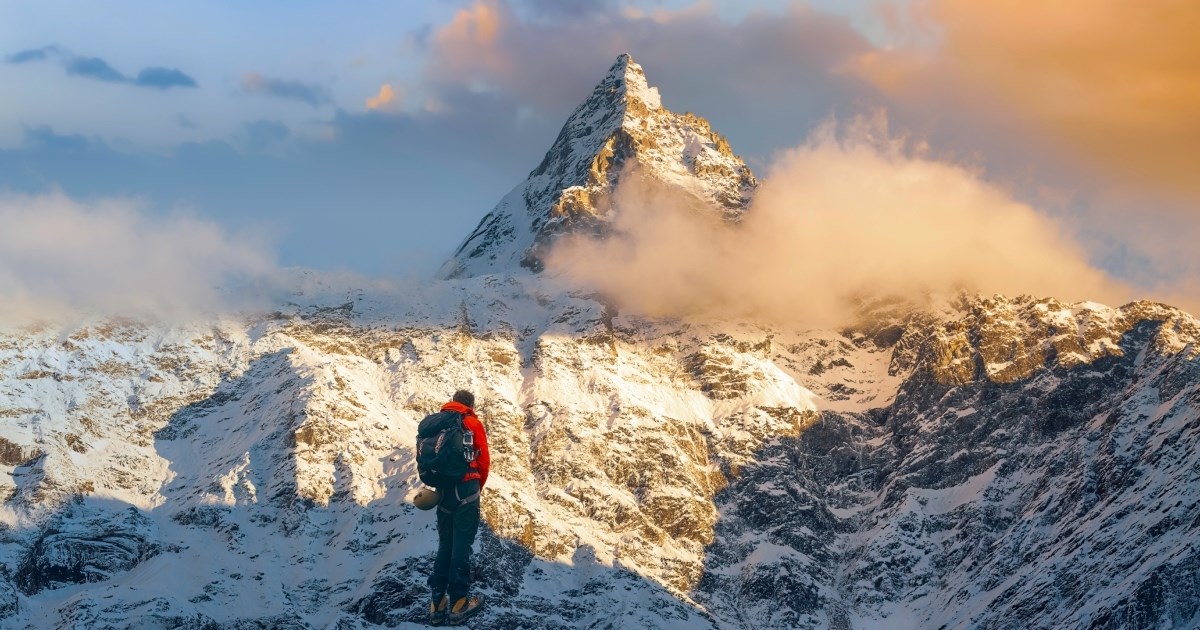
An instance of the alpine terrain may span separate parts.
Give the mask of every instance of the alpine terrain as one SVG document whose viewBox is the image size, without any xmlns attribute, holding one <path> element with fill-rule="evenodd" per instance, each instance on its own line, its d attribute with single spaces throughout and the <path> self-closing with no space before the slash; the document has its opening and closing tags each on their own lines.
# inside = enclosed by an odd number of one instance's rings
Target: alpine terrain
<svg viewBox="0 0 1200 630">
<path fill-rule="evenodd" d="M 418 290 L 337 287 L 315 273 L 297 272 L 291 293 L 275 310 L 172 325 L 110 317 L 0 329 L 0 626 L 8 628 L 414 628 L 423 622 L 435 542 L 434 517 L 406 502 L 418 487 L 413 450 L 417 423 L 460 387 L 474 390 L 493 454 L 473 572 L 489 606 L 469 624 L 479 628 L 1193 628 L 1200 619 L 1200 321 L 1176 308 L 1146 301 L 1115 307 L 1043 297 L 965 296 L 944 307 L 918 308 L 880 300 L 839 330 L 790 330 L 737 321 L 702 323 L 635 316 L 598 295 L 564 286 L 544 270 L 545 252 L 565 233 L 612 237 L 617 184 L 632 177 L 673 188 L 733 225 L 746 210 L 758 184 L 749 169 L 701 117 L 669 112 L 634 61 L 624 55 L 569 118 L 544 159 L 466 238 L 433 284 Z"/>
</svg>

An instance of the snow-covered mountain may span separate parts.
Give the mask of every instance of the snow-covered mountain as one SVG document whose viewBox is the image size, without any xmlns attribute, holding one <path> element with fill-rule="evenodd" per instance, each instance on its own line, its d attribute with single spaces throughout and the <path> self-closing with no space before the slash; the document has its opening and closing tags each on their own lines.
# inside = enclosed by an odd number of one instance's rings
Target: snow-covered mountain
<svg viewBox="0 0 1200 630">
<path fill-rule="evenodd" d="M 727 219 L 735 220 L 746 207 L 757 183 L 751 171 L 704 119 L 689 113 L 677 114 L 663 108 L 657 88 L 649 86 L 641 67 L 626 54 L 620 56 L 588 98 L 570 115 L 543 161 L 482 220 L 440 270 L 442 278 L 457 278 L 512 270 L 518 265 L 540 272 L 545 251 L 560 234 L 575 232 L 604 233 L 618 209 L 612 196 L 622 178 L 639 177 L 665 184 L 719 210 Z"/>
<path fill-rule="evenodd" d="M 180 325 L 104 318 L 0 330 L 0 616 L 0 626 L 16 628 L 395 628 L 422 621 L 435 537 L 432 514 L 415 510 L 405 500 L 417 487 L 412 448 L 417 423 L 461 386 L 475 390 L 494 456 L 484 501 L 475 577 L 491 604 L 471 625 L 482 628 L 1192 628 L 1200 624 L 1200 321 L 1170 306 L 1140 301 L 1117 308 L 1047 299 L 969 296 L 936 311 L 880 304 L 839 330 L 798 331 L 735 321 L 704 323 L 647 319 L 518 267 L 558 232 L 602 227 L 613 209 L 594 202 L 552 210 L 562 199 L 609 195 L 623 167 L 587 179 L 606 144 L 653 177 L 740 213 L 755 182 L 700 120 L 663 111 L 636 64 L 624 56 L 582 107 L 510 206 L 501 202 L 448 265 L 451 279 L 420 288 L 348 290 L 308 275 L 279 310 Z M 730 167 L 724 172 L 689 169 L 688 154 Z M 650 121 L 635 134 L 629 120 Z"/>
</svg>

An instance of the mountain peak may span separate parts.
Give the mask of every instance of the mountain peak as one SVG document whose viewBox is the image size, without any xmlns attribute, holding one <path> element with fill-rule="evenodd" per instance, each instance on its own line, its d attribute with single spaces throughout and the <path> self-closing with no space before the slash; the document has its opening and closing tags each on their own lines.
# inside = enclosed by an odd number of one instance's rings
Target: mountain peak
<svg viewBox="0 0 1200 630">
<path fill-rule="evenodd" d="M 680 115 L 663 108 L 658 90 L 648 84 L 642 67 L 628 54 L 621 54 L 584 101 L 571 113 L 541 163 L 483 219 L 440 270 L 439 277 L 452 278 L 512 270 L 519 265 L 537 272 L 542 270 L 542 257 L 559 235 L 575 232 L 606 234 L 617 211 L 612 196 L 624 174 L 633 170 L 689 195 L 721 212 L 727 219 L 736 219 L 747 206 L 757 183 L 750 170 L 703 118 L 689 113 Z"/>
<path fill-rule="evenodd" d="M 619 55 L 604 77 L 593 89 L 591 93 L 572 113 L 564 125 L 558 140 L 547 155 L 547 159 L 559 155 L 569 158 L 578 157 L 555 152 L 565 133 L 578 139 L 583 136 L 606 138 L 622 127 L 637 128 L 641 120 L 663 109 L 658 89 L 649 85 L 642 67 L 627 53 Z M 544 160 L 542 165 L 530 175 L 537 175 L 543 167 L 553 166 Z M 589 143 L 585 148 L 590 152 L 594 147 Z"/>
<path fill-rule="evenodd" d="M 661 99 L 657 89 L 649 85 L 642 67 L 634 61 L 631 55 L 627 53 L 621 53 L 610 68 L 608 74 L 596 87 L 593 91 L 593 95 L 600 94 L 609 94 L 615 92 L 621 94 L 626 102 L 635 101 L 644 104 L 647 109 L 656 110 L 661 108 Z"/>
</svg>

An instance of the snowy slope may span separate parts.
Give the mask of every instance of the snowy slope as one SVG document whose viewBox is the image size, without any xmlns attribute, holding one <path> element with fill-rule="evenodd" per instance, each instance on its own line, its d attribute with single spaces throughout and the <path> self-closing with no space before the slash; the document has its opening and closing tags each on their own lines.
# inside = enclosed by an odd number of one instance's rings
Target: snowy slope
<svg viewBox="0 0 1200 630">
<path fill-rule="evenodd" d="M 1196 431 L 1200 426 L 1197 321 L 1169 307 L 1139 302 L 1119 309 L 1042 300 L 973 299 L 948 319 L 915 312 L 900 322 L 900 337 L 865 328 L 799 334 L 732 322 L 712 328 L 628 318 L 587 296 L 555 293 L 537 279 L 489 277 L 438 286 L 425 294 L 376 292 L 342 304 L 319 297 L 268 317 L 168 329 L 132 322 L 98 322 L 61 329 L 7 331 L 0 338 L 7 494 L 0 552 L 13 628 L 141 628 L 149 623 L 197 629 L 255 623 L 300 628 L 359 628 L 418 619 L 433 548 L 432 517 L 403 503 L 416 484 L 411 449 L 416 422 L 460 385 L 477 391 L 497 462 L 486 495 L 478 579 L 494 604 L 481 623 L 551 628 L 634 623 L 652 628 L 786 628 L 907 622 L 949 628 L 1186 626 L 1196 611 Z"/>
<path fill-rule="evenodd" d="M 439 286 L 425 294 L 362 294 L 345 305 L 320 299 L 259 319 L 166 329 L 129 321 L 6 332 L 1 339 L 4 460 L 10 478 L 1 549 L 11 627 L 231 627 L 250 620 L 273 627 L 359 627 L 419 620 L 433 544 L 432 517 L 404 504 L 416 483 L 411 448 L 416 422 L 460 385 L 475 389 L 493 443 L 495 470 L 486 495 L 478 579 L 494 604 L 480 626 L 576 627 L 607 623 L 653 627 L 864 627 L 905 618 L 917 626 L 976 627 L 1183 627 L 1195 612 L 1196 442 L 1200 413 L 1196 320 L 1169 307 L 1139 302 L 1121 309 L 999 297 L 971 301 L 949 319 L 912 313 L 898 338 L 864 328 L 799 334 L 731 322 L 710 328 L 627 318 L 593 299 L 550 290 L 528 275 L 523 279 L 489 277 Z M 1017 374 L 998 369 L 1031 352 L 1041 357 Z M 974 371 L 955 372 L 970 357 Z"/>
<path fill-rule="evenodd" d="M 328 306 L 314 305 L 244 323 L 163 330 L 136 322 L 99 323 L 76 328 L 12 331 L 3 336 L 5 424 L 0 436 L 14 448 L 2 559 L 21 605 L 13 623 L 41 627 L 108 622 L 120 627 L 153 617 L 169 625 L 187 619 L 226 624 L 242 619 L 288 619 L 314 627 L 412 618 L 432 546 L 431 516 L 406 507 L 403 498 L 416 484 L 411 449 L 416 423 L 460 385 L 476 389 L 494 448 L 495 471 L 486 496 L 485 581 L 506 613 L 569 626 L 622 609 L 643 616 L 646 598 L 661 598 L 665 606 L 641 622 L 657 627 L 694 627 L 703 614 L 687 596 L 704 569 L 704 546 L 712 542 L 716 494 L 726 482 L 722 469 L 746 465 L 771 436 L 798 434 L 821 399 L 775 363 L 776 352 L 790 357 L 765 330 L 703 331 L 684 325 L 629 321 L 589 298 L 547 294 L 536 284 L 489 279 L 438 289 L 426 305 L 396 304 L 411 294 Z M 605 585 L 583 609 L 545 617 L 570 591 Z M 629 592 L 609 593 L 614 580 L 630 582 Z M 494 563 L 514 565 L 497 576 Z"/>
</svg>

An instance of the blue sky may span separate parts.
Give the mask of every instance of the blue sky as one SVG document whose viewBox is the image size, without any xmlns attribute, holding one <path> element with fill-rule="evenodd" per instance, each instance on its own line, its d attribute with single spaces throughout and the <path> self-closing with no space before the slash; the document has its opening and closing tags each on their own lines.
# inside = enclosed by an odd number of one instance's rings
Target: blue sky
<svg viewBox="0 0 1200 630">
<path fill-rule="evenodd" d="M 1062 122 L 1062 99 L 1011 98 L 1046 84 L 1044 72 L 1064 72 L 1086 98 L 1109 98 L 1106 84 L 1088 84 L 1088 66 L 1071 75 L 1074 56 L 1011 37 L 1024 23 L 983 16 L 1000 27 L 981 31 L 970 4 L 954 0 L 930 2 L 740 2 L 535 0 L 294 2 L 11 1 L 0 4 L 0 192 L 38 194 L 58 191 L 77 201 L 127 197 L 152 216 L 196 216 L 233 233 L 257 235 L 281 265 L 351 270 L 373 275 L 430 274 L 496 201 L 536 165 L 567 115 L 621 51 L 633 53 L 670 108 L 706 115 L 761 177 L 779 152 L 801 144 L 822 121 L 885 111 L 892 132 L 946 160 L 967 165 L 1075 230 L 1095 264 L 1138 285 L 1191 291 L 1198 266 L 1186 256 L 1197 229 L 1197 193 L 1170 173 L 1186 172 L 1195 147 L 1188 128 L 1175 133 L 1152 173 L 1120 162 L 1151 130 L 1123 115 L 1122 103 L 1086 103 L 1112 115 L 1094 123 L 1112 134 Z M 1116 13 L 1113 21 L 1064 38 L 1101 42 L 1122 23 L 1161 40 L 1158 23 Z M 1137 72 L 1154 74 L 1176 55 L 1138 61 L 1126 34 L 1111 44 Z M 1185 119 L 1196 103 L 1186 99 L 1159 103 L 1168 126 Z M 1018 45 L 1011 59 L 988 57 L 986 45 Z M 1090 14 L 1121 9 L 1119 3 L 1078 4 Z"/>
<path fill-rule="evenodd" d="M 235 228 L 259 230 L 275 239 L 282 264 L 386 273 L 428 269 L 427 259 L 441 259 L 489 208 L 537 163 L 575 100 L 581 100 L 621 49 L 619 45 L 580 64 L 563 97 L 551 103 L 522 103 L 505 93 L 489 94 L 471 83 L 429 86 L 429 39 L 467 5 L 451 2 L 205 2 L 187 3 L 133 2 L 106 4 L 82 2 L 9 2 L 0 7 L 0 40 L 7 43 L 0 81 L 9 88 L 0 107 L 0 186 L 29 193 L 59 188 L 73 197 L 134 196 L 159 213 L 187 210 Z M 532 22 L 589 20 L 616 6 L 591 3 L 532 2 L 507 6 Z M 148 67 L 177 73 L 193 84 L 151 90 L 129 81 L 105 80 L 104 72 L 135 77 Z M 364 103 L 385 83 L 404 87 L 414 103 L 390 112 L 368 112 Z M 422 111 L 419 99 L 439 98 L 439 93 L 454 98 L 458 111 L 442 115 Z M 713 6 L 720 20 L 739 20 L 746 12 L 740 2 Z M 687 4 L 666 2 L 644 5 L 646 11 L 687 10 Z M 743 148 L 763 155 L 778 147 L 759 145 Z M 789 140 L 802 139 L 805 121 L 800 121 Z M 782 11 L 784 3 L 766 3 L 761 10 Z M 70 69 L 88 63 L 100 67 L 84 73 Z M 700 109 L 704 103 L 678 102 L 683 109 Z"/>
</svg>

